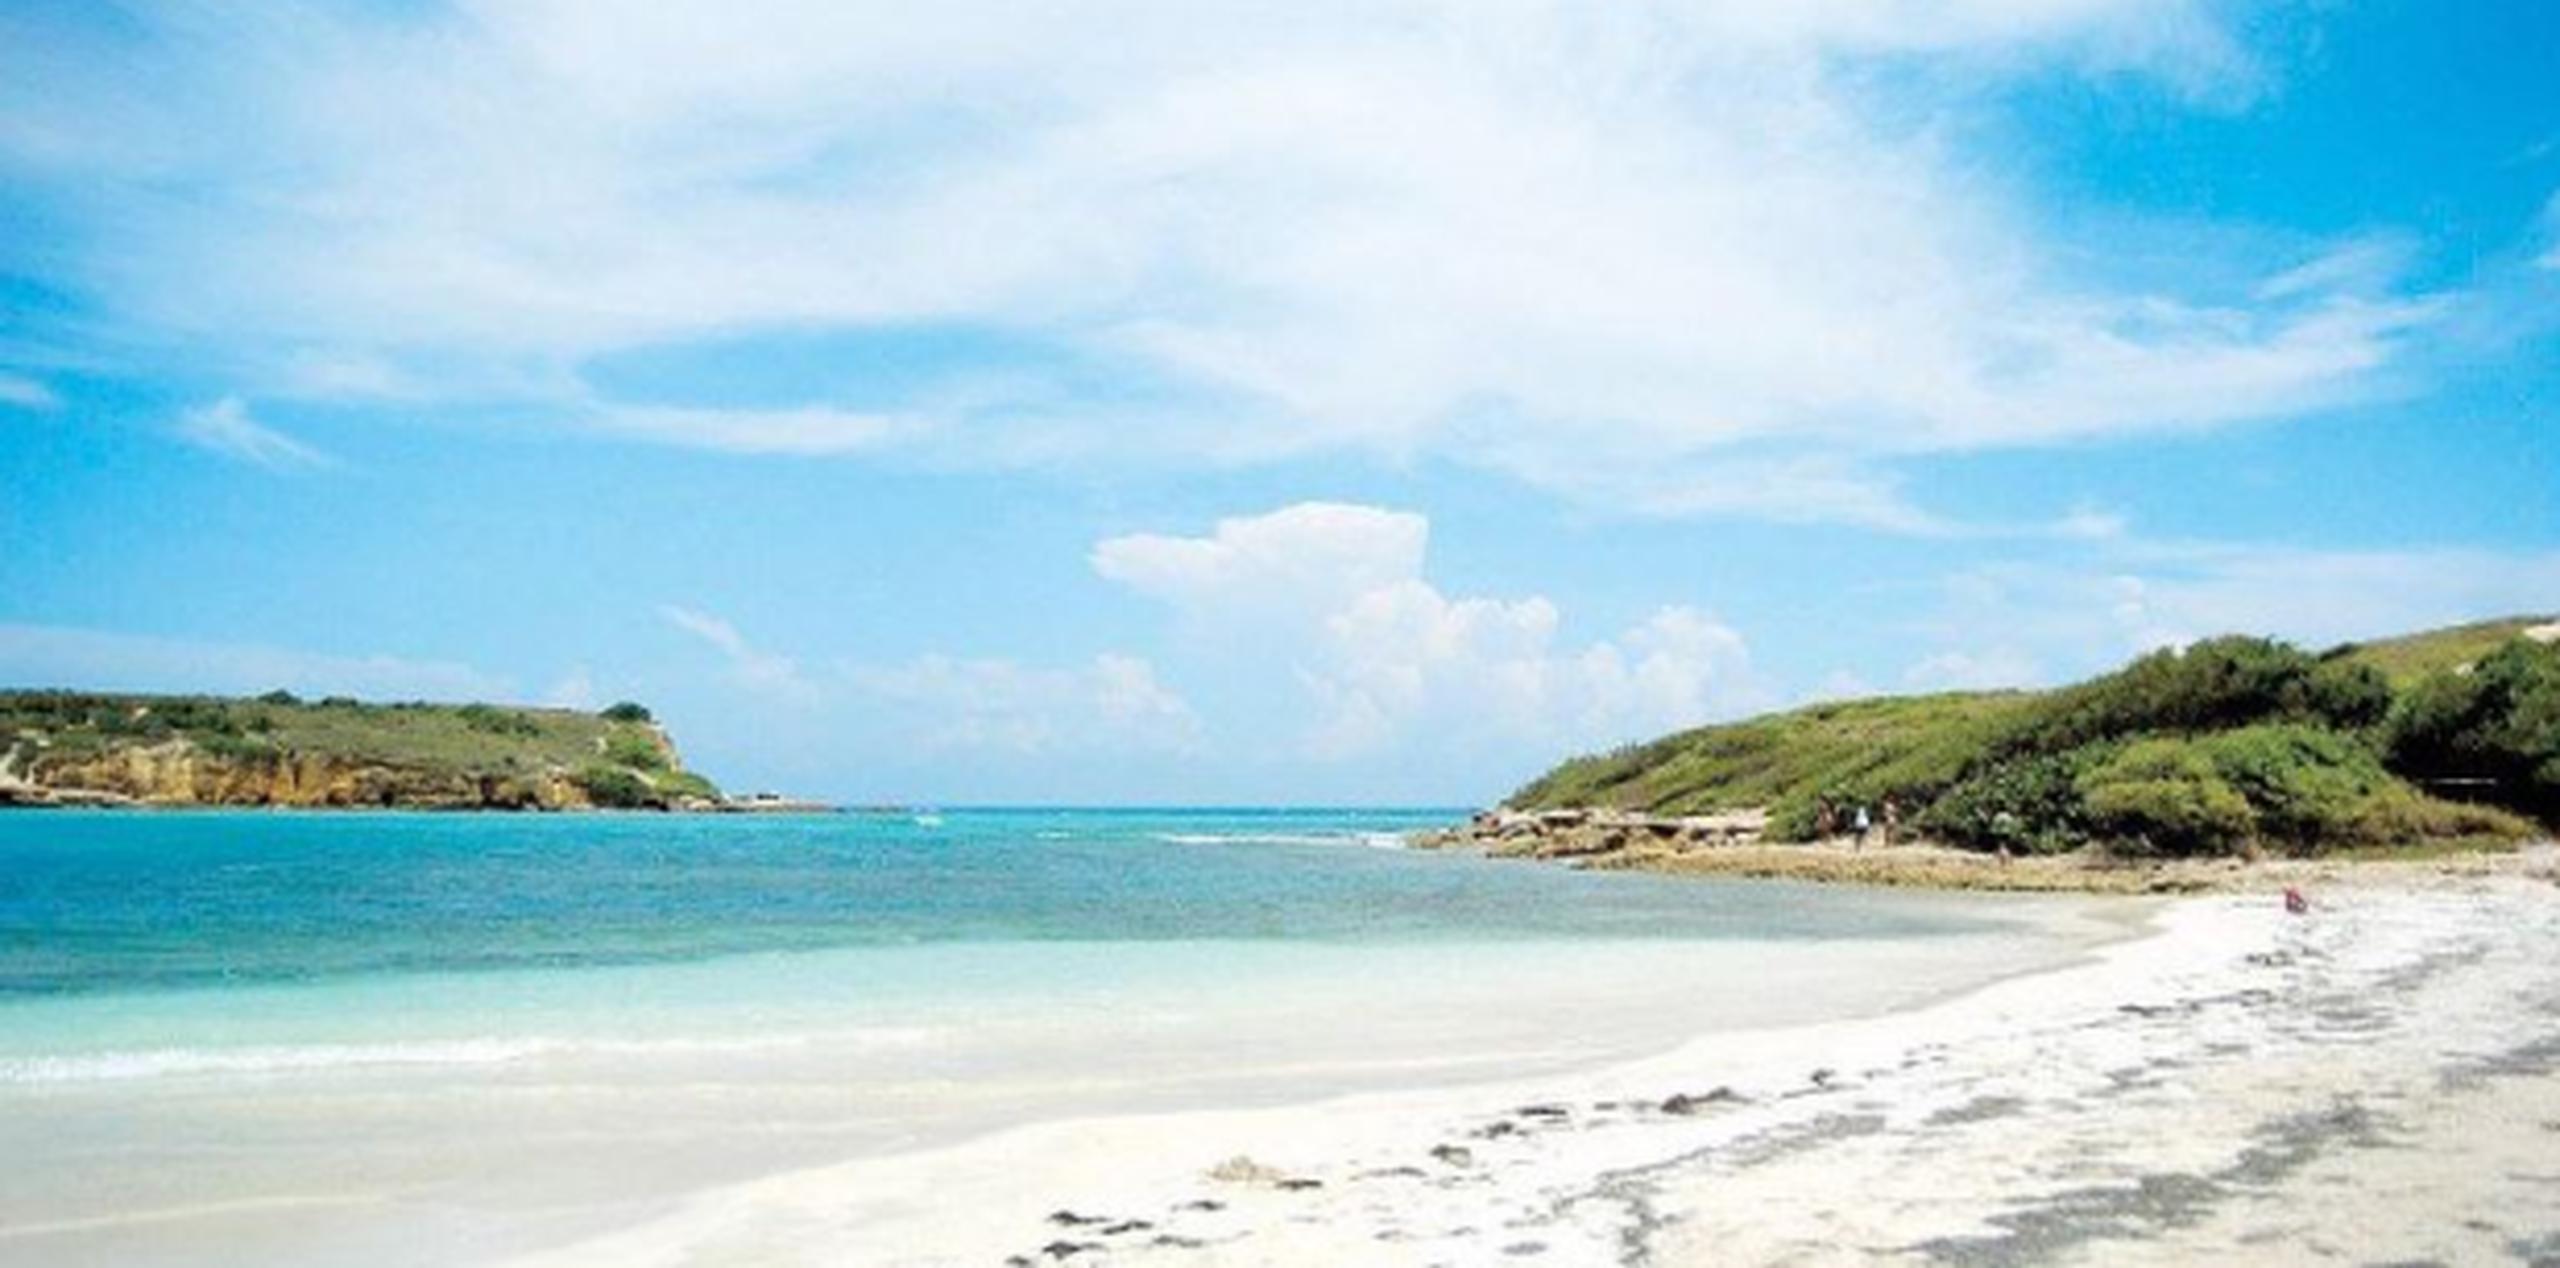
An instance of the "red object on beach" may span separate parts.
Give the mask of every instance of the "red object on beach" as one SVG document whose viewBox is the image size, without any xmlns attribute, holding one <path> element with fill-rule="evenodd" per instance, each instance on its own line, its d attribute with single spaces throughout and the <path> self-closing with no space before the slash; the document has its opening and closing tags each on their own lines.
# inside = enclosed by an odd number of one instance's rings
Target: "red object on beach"
<svg viewBox="0 0 2560 1268">
<path fill-rule="evenodd" d="M 2287 887 L 2283 894 L 2285 910 L 2292 915 L 2302 915 L 2307 913 L 2310 905 L 2307 899 L 2297 887 Z"/>
</svg>

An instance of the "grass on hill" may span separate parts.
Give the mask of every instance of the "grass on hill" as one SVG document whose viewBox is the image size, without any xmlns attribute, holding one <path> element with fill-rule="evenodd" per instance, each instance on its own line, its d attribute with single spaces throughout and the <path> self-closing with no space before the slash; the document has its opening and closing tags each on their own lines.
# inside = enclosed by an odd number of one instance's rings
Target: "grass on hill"
<svg viewBox="0 0 2560 1268">
<path fill-rule="evenodd" d="M 2109 675 L 2057 691 L 1954 694 L 1827 703 L 1567 761 L 1512 797 L 1514 807 L 1601 806 L 1673 815 L 1761 805 L 1781 839 L 1812 837 L 1826 813 L 1893 804 L 1907 823 L 1937 838 L 1967 847 L 2051 853 L 2097 843 L 2122 851 L 2162 855 L 2279 852 L 2302 855 L 2397 846 L 2515 841 L 2560 814 L 2560 648 L 2517 635 L 2539 621 L 2516 618 L 2310 654 L 2276 641 L 2230 637 L 2148 655 Z"/>
<path fill-rule="evenodd" d="M 183 739 L 217 758 L 246 762 L 277 760 L 289 755 L 405 769 L 482 776 L 521 776 L 568 770 L 600 804 L 641 805 L 683 795 L 718 796 L 708 779 L 677 769 L 644 708 L 621 704 L 600 714 L 560 708 L 363 702 L 339 696 L 308 703 L 281 691 L 254 698 L 137 695 L 58 691 L 0 692 L 0 742 L 15 743 L 41 735 L 46 753 L 58 759 Z"/>
<path fill-rule="evenodd" d="M 1510 804 L 1522 806 L 1600 806 L 1665 814 L 1695 814 L 1779 804 L 1803 789 L 1905 784 L 1933 770 L 1951 776 L 1977 743 L 2033 701 L 2027 693 L 1999 692 L 1876 698 L 1824 704 L 1727 725 L 1704 727 L 1604 754 L 1570 759 L 1511 797 Z"/>
<path fill-rule="evenodd" d="M 2560 621 L 2560 616 L 2521 616 L 2471 623 L 2387 639 L 2341 645 L 2323 655 L 2370 666 L 2383 674 L 2396 688 L 2409 686 L 2431 675 L 2452 671 L 2477 662 L 2527 629 Z"/>
</svg>

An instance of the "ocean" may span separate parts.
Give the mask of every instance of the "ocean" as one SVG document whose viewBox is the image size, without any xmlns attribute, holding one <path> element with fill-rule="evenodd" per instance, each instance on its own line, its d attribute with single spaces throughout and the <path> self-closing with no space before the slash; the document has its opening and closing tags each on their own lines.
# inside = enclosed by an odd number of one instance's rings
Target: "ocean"
<svg viewBox="0 0 2560 1268">
<path fill-rule="evenodd" d="M 28 812 L 0 817 L 0 1263 L 246 1262 L 427 1264 L 483 1260 L 640 1218 L 696 1190 L 834 1159 L 920 1149 L 1047 1117 L 1253 1104 L 1565 1068 L 1655 1052 L 1721 1027 L 1773 1025 L 1900 1007 L 2069 953 L 2032 925 L 1950 898 L 1602 874 L 1401 849 L 1403 834 L 1451 820 L 1454 810 L 983 810 L 917 815 L 707 816 Z"/>
</svg>

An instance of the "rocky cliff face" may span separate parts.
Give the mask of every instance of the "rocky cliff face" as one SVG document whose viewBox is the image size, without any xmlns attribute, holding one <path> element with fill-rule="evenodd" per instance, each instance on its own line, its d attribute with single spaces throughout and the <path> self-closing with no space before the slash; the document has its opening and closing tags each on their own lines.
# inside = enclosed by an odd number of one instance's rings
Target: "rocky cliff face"
<svg viewBox="0 0 2560 1268">
<path fill-rule="evenodd" d="M 23 802 L 96 802 L 183 806 L 267 806 L 312 808 L 575 809 L 592 807 L 592 798 L 565 768 L 509 775 L 416 769 L 333 756 L 289 753 L 234 756 L 211 753 L 189 740 L 177 740 L 77 754 L 16 753 L 0 797 Z"/>
<path fill-rule="evenodd" d="M 642 706 L 626 702 L 600 712 L 541 707 L 415 702 L 371 703 L 336 697 L 308 703 L 279 690 L 257 698 L 124 694 L 42 689 L 0 692 L 0 805 L 148 804 L 152 805 L 455 809 L 717 809 L 723 804 L 716 784 L 685 769 L 673 742 Z"/>
</svg>

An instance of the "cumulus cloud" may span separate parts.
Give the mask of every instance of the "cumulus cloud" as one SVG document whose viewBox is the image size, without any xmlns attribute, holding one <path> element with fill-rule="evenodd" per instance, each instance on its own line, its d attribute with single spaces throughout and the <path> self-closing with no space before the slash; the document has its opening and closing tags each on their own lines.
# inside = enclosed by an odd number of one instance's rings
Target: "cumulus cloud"
<svg viewBox="0 0 2560 1268">
<path fill-rule="evenodd" d="M 277 471 L 327 465 L 331 460 L 323 453 L 258 421 L 238 397 L 226 397 L 216 402 L 184 411 L 176 422 L 176 434 L 187 443 L 216 454 Z"/>
<path fill-rule="evenodd" d="M 130 318 L 275 365 L 277 381 L 359 392 L 433 381 L 654 440 L 767 453 L 905 453 L 959 463 L 1143 457 L 1221 463 L 1321 452 L 1447 455 L 1618 510 L 1849 520 L 1902 531 L 1934 526 L 1894 485 L 1906 455 L 2213 426 L 2308 411 L 2364 393 L 2436 306 L 2395 288 L 2386 252 L 2250 255 L 2238 285 L 2163 267 L 2137 285 L 2088 277 L 2029 190 L 1931 125 L 1940 104 L 2016 75 L 2107 74 L 2205 109 L 2243 106 L 2266 78 L 2205 0 L 1819 0 L 1810 4 L 1399 0 L 1266 5 L 1107 0 L 1091 5 L 682 0 L 638 10 L 589 0 L 519 0 L 378 11 L 287 4 L 229 23 L 185 7 L 137 15 L 128 33 L 77 40 L 22 22 L 0 79 L 0 165 L 85 206 L 97 245 L 79 280 Z M 602 400 L 586 380 L 595 358 L 774 330 L 896 331 L 923 324 L 995 330 L 1041 355 L 959 367 L 886 403 Z M 1059 366 L 1110 366 L 1108 391 Z M 1890 58 L 1893 92 L 1864 71 Z"/>
<path fill-rule="evenodd" d="M 1363 595 L 1420 575 L 1428 540 L 1428 520 L 1422 515 L 1351 504 L 1305 502 L 1266 514 L 1220 520 L 1206 538 L 1135 534 L 1104 539 L 1091 550 L 1090 563 L 1098 575 L 1165 602 L 1194 618 L 1233 619 L 1273 612 L 1331 611 Z"/>
<path fill-rule="evenodd" d="M 1474 751 L 1526 742 L 1548 746 L 1603 743 L 1730 714 L 1768 699 L 1740 635 L 1701 610 L 1667 606 L 1616 638 L 1571 647 L 1558 638 L 1563 614 L 1543 595 L 1515 599 L 1448 595 L 1423 577 L 1429 522 L 1418 514 L 1354 505 L 1306 502 L 1260 515 L 1223 519 L 1204 537 L 1140 535 L 1105 540 L 1092 554 L 1098 573 L 1169 604 L 1187 620 L 1223 632 L 1207 655 L 1221 675 L 1288 672 L 1313 712 L 1302 733 L 1306 754 L 1337 760 L 1420 744 Z M 1258 628 L 1260 640 L 1235 636 Z"/>
</svg>

